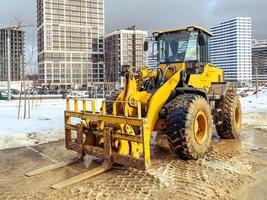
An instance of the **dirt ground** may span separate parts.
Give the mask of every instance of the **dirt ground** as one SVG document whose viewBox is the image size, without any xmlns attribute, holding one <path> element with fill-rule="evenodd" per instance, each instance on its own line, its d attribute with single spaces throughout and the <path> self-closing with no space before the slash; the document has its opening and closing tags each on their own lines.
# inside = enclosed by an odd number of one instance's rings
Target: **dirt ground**
<svg viewBox="0 0 267 200">
<path fill-rule="evenodd" d="M 59 190 L 50 189 L 49 186 L 86 171 L 101 164 L 99 160 L 88 157 L 85 163 L 79 163 L 29 178 L 24 176 L 25 172 L 60 161 L 64 161 L 72 159 L 76 153 L 66 151 L 64 145 L 64 141 L 57 142 L 41 145 L 0 151 L 0 199 L 92 199 L 267 199 L 267 192 L 265 191 L 267 183 L 267 132 L 252 130 L 244 130 L 240 140 L 219 140 L 214 136 L 210 151 L 205 158 L 195 161 L 184 161 L 179 159 L 167 150 L 162 150 L 157 145 L 152 145 L 152 168 L 145 172 L 130 168 L 114 168 L 105 173 Z"/>
</svg>

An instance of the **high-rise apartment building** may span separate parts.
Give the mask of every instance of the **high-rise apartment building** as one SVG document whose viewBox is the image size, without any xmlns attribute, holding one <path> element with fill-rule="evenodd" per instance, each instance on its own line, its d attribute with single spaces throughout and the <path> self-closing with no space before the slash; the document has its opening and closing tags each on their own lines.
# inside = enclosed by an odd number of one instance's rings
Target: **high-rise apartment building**
<svg viewBox="0 0 267 200">
<path fill-rule="evenodd" d="M 267 40 L 254 40 L 252 44 L 252 77 L 253 81 L 259 80 L 257 81 L 261 82 L 267 82 Z"/>
<path fill-rule="evenodd" d="M 8 78 L 8 41 L 10 41 L 10 55 L 11 61 L 10 70 L 11 80 L 13 81 L 17 81 L 22 79 L 23 72 L 24 54 L 24 33 L 22 30 L 15 28 L 2 28 L 4 29 L 0 29 L 0 81 L 6 81 Z M 9 36 L 10 40 L 7 40 Z"/>
<path fill-rule="evenodd" d="M 226 81 L 236 82 L 241 85 L 250 84 L 252 80 L 252 71 L 251 48 L 251 18 L 247 17 L 236 17 L 236 18 L 229 20 L 223 22 L 211 28 L 213 35 L 211 42 L 211 56 L 212 62 L 223 69 L 225 74 Z"/>
<path fill-rule="evenodd" d="M 38 80 L 45 85 L 54 85 L 71 87 L 74 84 L 80 87 L 86 87 L 92 83 L 103 82 L 104 80 L 104 0 L 37 0 L 37 14 L 38 36 Z"/>
<path fill-rule="evenodd" d="M 119 82 L 119 74 L 121 71 L 123 66 L 128 66 L 132 67 L 134 71 L 141 67 L 146 65 L 146 55 L 144 51 L 144 41 L 148 34 L 146 31 L 138 30 L 137 31 L 135 25 L 125 30 L 120 30 L 110 33 L 105 36 L 105 69 L 106 73 L 105 77 L 107 82 Z"/>
</svg>

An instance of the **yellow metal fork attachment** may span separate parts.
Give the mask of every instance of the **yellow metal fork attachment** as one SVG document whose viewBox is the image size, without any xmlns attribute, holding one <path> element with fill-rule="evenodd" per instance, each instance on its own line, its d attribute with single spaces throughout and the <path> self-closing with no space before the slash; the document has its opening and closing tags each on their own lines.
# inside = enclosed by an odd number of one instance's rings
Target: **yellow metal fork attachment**
<svg viewBox="0 0 267 200">
<path fill-rule="evenodd" d="M 27 176 L 32 176 L 67 166 L 82 161 L 85 155 L 95 156 L 96 157 L 104 160 L 102 165 L 94 169 L 51 186 L 54 189 L 58 189 L 81 181 L 104 172 L 111 169 L 113 163 L 115 163 L 144 170 L 148 169 L 150 166 L 150 135 L 147 120 L 141 116 L 141 103 L 137 101 L 137 117 L 128 116 L 127 112 L 122 116 L 116 114 L 118 113 L 116 103 L 130 103 L 128 102 L 113 102 L 113 110 L 112 114 L 107 114 L 106 101 L 102 101 L 102 111 L 97 113 L 96 106 L 96 100 L 76 99 L 66 99 L 65 124 L 65 130 L 66 148 L 69 150 L 76 151 L 79 156 L 77 159 L 70 161 L 58 163 L 35 170 L 32 171 L 25 174 Z M 76 124 L 72 123 L 73 118 L 80 121 Z M 87 102 L 91 102 L 91 108 L 89 111 Z M 80 106 L 83 109 L 79 110 Z M 72 100 L 73 104 L 71 105 Z"/>
<path fill-rule="evenodd" d="M 147 120 L 141 116 L 141 102 L 135 102 L 137 105 L 137 112 L 136 117 L 129 116 L 126 111 L 123 116 L 116 113 L 118 113 L 116 104 L 127 104 L 131 102 L 121 101 L 113 102 L 113 110 L 112 114 L 107 114 L 106 110 L 106 101 L 102 102 L 102 112 L 96 112 L 96 100 L 91 100 L 91 111 L 86 111 L 86 101 L 83 99 L 83 110 L 79 111 L 78 106 L 77 99 L 74 99 L 74 109 L 70 110 L 70 99 L 67 99 L 67 109 L 65 112 L 65 122 L 66 144 L 66 148 L 77 152 L 82 155 L 89 155 L 101 158 L 112 163 L 115 163 L 144 170 L 150 167 L 150 135 Z M 111 144 L 110 153 L 108 153 L 103 146 L 102 138 L 109 138 Z M 77 118 L 84 122 L 75 125 L 71 123 L 71 118 Z M 76 132 L 77 137 L 73 140 L 73 132 Z M 138 152 L 133 152 L 134 147 Z"/>
</svg>

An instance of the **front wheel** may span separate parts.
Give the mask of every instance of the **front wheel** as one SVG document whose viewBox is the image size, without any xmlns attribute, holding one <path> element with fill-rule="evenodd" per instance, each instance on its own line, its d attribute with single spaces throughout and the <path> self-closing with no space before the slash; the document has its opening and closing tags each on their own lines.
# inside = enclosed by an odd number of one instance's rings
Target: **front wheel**
<svg viewBox="0 0 267 200">
<path fill-rule="evenodd" d="M 212 121 L 211 110 L 209 105 L 206 99 L 201 96 L 193 94 L 185 94 L 177 97 L 168 104 L 167 111 L 168 112 L 166 120 L 167 126 L 167 131 L 168 139 L 170 147 L 175 154 L 182 158 L 187 159 L 197 159 L 203 157 L 207 151 L 209 147 L 211 142 L 212 132 Z"/>
</svg>

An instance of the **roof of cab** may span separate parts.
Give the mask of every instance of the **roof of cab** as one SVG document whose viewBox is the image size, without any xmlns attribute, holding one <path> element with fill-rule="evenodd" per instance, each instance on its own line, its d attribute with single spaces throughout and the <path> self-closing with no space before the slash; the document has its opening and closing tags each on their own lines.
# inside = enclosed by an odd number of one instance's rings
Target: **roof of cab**
<svg viewBox="0 0 267 200">
<path fill-rule="evenodd" d="M 212 33 L 201 27 L 199 26 L 193 25 L 192 26 L 177 28 L 175 29 L 165 30 L 156 31 L 152 34 L 161 34 L 174 32 L 186 30 L 194 28 L 192 29 L 195 29 L 200 30 L 207 34 L 207 35 L 212 36 Z"/>
</svg>

